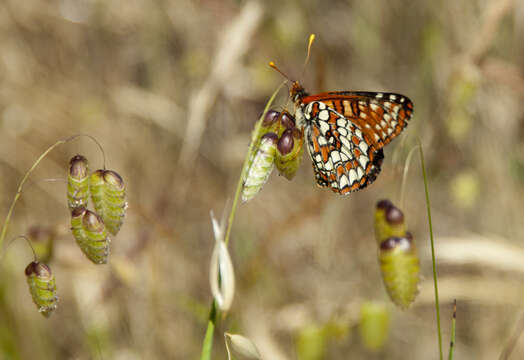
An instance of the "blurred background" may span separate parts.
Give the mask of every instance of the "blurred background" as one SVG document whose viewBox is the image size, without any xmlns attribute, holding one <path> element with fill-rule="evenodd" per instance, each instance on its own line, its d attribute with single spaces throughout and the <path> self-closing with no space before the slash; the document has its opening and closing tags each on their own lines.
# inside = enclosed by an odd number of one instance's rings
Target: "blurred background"
<svg viewBox="0 0 524 360">
<path fill-rule="evenodd" d="M 236 297 L 229 315 L 216 329 L 213 358 L 226 359 L 223 331 L 243 334 L 255 342 L 265 359 L 438 359 L 438 353 L 428 226 L 420 162 L 416 153 L 407 172 L 405 197 L 400 205 L 401 185 L 408 155 L 420 137 L 425 151 L 436 239 L 444 350 L 448 349 L 453 298 L 458 300 L 456 359 L 495 359 L 510 344 L 515 344 L 511 359 L 524 358 L 524 340 L 519 341 L 524 293 L 524 115 L 524 2 L 507 0 L 442 1 L 193 1 L 95 0 L 25 1 L 3 0 L 0 7 L 0 214 L 3 221 L 22 177 L 35 161 L 55 141 L 79 133 L 95 136 L 105 150 L 108 168 L 117 171 L 127 184 L 129 211 L 121 231 L 113 241 L 111 264 L 95 266 L 79 251 L 70 232 L 65 181 L 69 159 L 78 153 L 88 157 L 91 171 L 104 166 L 98 146 L 84 136 L 55 149 L 36 168 L 15 209 L 6 240 L 26 233 L 55 273 L 61 303 L 48 320 L 39 314 L 31 299 L 23 272 L 33 255 L 22 239 L 11 244 L 0 265 L 0 359 L 194 359 L 200 355 L 210 303 L 209 264 L 214 242 L 209 213 L 212 209 L 220 217 L 232 200 L 253 127 L 282 77 L 266 65 L 272 60 L 293 79 L 298 78 L 310 93 L 340 90 L 392 91 L 411 97 L 416 110 L 407 130 L 385 150 L 384 169 L 372 187 L 343 197 L 316 186 L 308 154 L 292 182 L 274 173 L 255 199 L 239 206 L 231 235 L 230 249 L 237 278 Z M 401 206 L 420 253 L 422 278 L 419 297 L 407 311 L 398 310 L 390 301 L 382 284 L 373 229 L 374 205 L 384 197 Z M 372 348 L 359 333 L 362 305 L 371 302 L 385 308 L 390 322 L 387 339 Z M 271 108 L 293 110 L 284 87 Z M 309 33 L 317 34 L 307 69 L 302 73 Z"/>
</svg>

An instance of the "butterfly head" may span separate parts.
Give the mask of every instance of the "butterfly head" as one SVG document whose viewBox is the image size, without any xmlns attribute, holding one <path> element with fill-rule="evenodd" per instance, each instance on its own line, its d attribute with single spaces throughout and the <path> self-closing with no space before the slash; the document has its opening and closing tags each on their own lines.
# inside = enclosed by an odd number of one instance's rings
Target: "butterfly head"
<svg viewBox="0 0 524 360">
<path fill-rule="evenodd" d="M 294 81 L 290 90 L 290 96 L 293 102 L 296 103 L 302 98 L 308 95 L 305 91 L 303 87 L 300 85 L 298 81 Z"/>
</svg>

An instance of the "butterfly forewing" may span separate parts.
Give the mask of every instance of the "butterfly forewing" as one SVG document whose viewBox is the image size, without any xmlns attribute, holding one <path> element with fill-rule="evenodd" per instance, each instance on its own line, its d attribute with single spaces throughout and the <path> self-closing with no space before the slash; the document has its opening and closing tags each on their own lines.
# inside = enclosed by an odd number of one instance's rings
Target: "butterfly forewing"
<svg viewBox="0 0 524 360">
<path fill-rule="evenodd" d="M 383 157 L 382 147 L 388 143 L 404 129 L 413 112 L 413 104 L 408 98 L 400 94 L 365 92 L 328 92 L 310 96 L 305 96 L 300 99 L 300 104 L 304 115 L 307 144 L 313 163 L 317 184 L 321 186 L 328 186 L 335 192 L 344 194 L 361 189 L 372 183 L 380 171 L 380 167 Z"/>
</svg>

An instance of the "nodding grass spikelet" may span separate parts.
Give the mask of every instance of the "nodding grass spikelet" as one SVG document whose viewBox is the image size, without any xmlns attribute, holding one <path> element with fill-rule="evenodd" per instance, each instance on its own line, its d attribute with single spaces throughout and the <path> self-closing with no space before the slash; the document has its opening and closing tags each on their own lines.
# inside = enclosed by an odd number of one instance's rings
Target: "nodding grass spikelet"
<svg viewBox="0 0 524 360">
<path fill-rule="evenodd" d="M 245 178 L 242 191 L 242 201 L 246 202 L 252 199 L 260 190 L 267 181 L 274 167 L 274 163 L 276 151 L 276 145 L 278 138 L 276 133 L 268 132 L 262 136 L 259 146 L 254 156 Z"/>
<path fill-rule="evenodd" d="M 402 309 L 406 309 L 414 300 L 418 293 L 418 286 L 420 278 L 420 271 L 419 260 L 413 238 L 410 232 L 406 231 L 404 216 L 401 210 L 397 208 L 388 200 L 382 200 L 377 205 L 377 209 L 375 213 L 375 227 L 376 237 L 379 247 L 378 257 L 384 283 L 387 291 L 392 301 Z"/>
<path fill-rule="evenodd" d="M 295 119 L 288 113 L 283 111 L 281 118 L 281 122 L 286 129 L 282 133 L 277 144 L 277 152 L 275 160 L 275 164 L 280 174 L 290 180 L 294 177 L 302 160 L 304 136 L 303 131 L 295 127 Z"/>
<path fill-rule="evenodd" d="M 43 316 L 48 317 L 57 308 L 58 297 L 56 293 L 56 285 L 54 276 L 51 271 L 51 270 L 46 264 L 36 261 L 32 261 L 25 269 L 25 273 L 30 292 L 34 303 L 35 303 L 39 311 Z"/>
<path fill-rule="evenodd" d="M 77 243 L 84 254 L 95 264 L 103 264 L 107 263 L 110 252 L 110 244 L 111 240 L 107 233 L 107 231 L 103 221 L 98 215 L 84 208 L 77 208 L 72 211 L 71 218 L 71 229 Z"/>
<path fill-rule="evenodd" d="M 67 180 L 67 191 L 68 205 L 70 210 L 80 207 L 86 207 L 88 202 L 89 193 L 88 161 L 83 155 L 75 155 L 69 162 L 70 165 Z"/>
<path fill-rule="evenodd" d="M 126 214 L 127 207 L 125 187 L 122 177 L 113 170 L 100 170 L 94 172 L 90 178 L 90 189 L 92 200 L 94 204 L 96 212 L 103 221 L 107 229 L 111 234 L 116 235 L 120 229 Z"/>
</svg>

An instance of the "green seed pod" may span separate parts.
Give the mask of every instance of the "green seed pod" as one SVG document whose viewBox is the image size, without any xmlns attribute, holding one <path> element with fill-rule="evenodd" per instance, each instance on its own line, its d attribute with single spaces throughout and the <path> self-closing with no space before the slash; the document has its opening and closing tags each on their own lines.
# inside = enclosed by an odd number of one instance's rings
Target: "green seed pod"
<svg viewBox="0 0 524 360">
<path fill-rule="evenodd" d="M 84 208 L 77 208 L 72 211 L 71 220 L 71 229 L 77 243 L 84 254 L 95 264 L 103 264 L 107 263 L 110 250 L 110 239 L 103 221 L 98 215 Z"/>
<path fill-rule="evenodd" d="M 402 211 L 396 207 L 388 200 L 382 200 L 377 203 L 377 208 L 375 214 L 375 235 L 379 247 L 382 242 L 391 237 L 403 237 L 406 233 L 406 228 Z"/>
<path fill-rule="evenodd" d="M 262 135 L 267 134 L 265 133 L 271 132 L 278 133 L 278 131 L 280 127 L 280 121 L 281 113 L 274 110 L 268 110 L 268 112 L 267 112 L 262 120 L 261 129 Z"/>
<path fill-rule="evenodd" d="M 384 283 L 387 291 L 392 301 L 402 309 L 406 309 L 414 300 L 418 292 L 418 285 L 420 278 L 420 273 L 419 260 L 411 233 L 407 232 L 404 237 L 391 237 L 387 239 L 380 244 L 379 255 L 379 261 Z"/>
<path fill-rule="evenodd" d="M 126 214 L 127 206 L 125 188 L 123 180 L 117 172 L 110 170 L 97 170 L 90 176 L 90 188 L 92 200 L 94 204 L 96 212 L 102 219 L 107 229 L 111 234 L 116 235 L 119 231 Z"/>
<path fill-rule="evenodd" d="M 361 305 L 361 317 L 359 325 L 359 330 L 360 336 L 365 347 L 370 350 L 375 351 L 382 349 L 389 334 L 389 327 L 390 313 L 386 305 L 382 303 L 366 302 Z"/>
<path fill-rule="evenodd" d="M 254 156 L 245 178 L 242 193 L 242 200 L 245 202 L 250 200 L 257 194 L 266 182 L 273 169 L 276 151 L 277 135 L 274 133 L 270 132 L 262 136 L 259 147 Z"/>
<path fill-rule="evenodd" d="M 54 276 L 49 267 L 45 264 L 37 261 L 33 261 L 26 267 L 25 272 L 31 295 L 34 302 L 37 306 L 39 312 L 46 317 L 49 317 L 52 312 L 56 309 L 58 300 L 56 293 L 56 285 Z"/>
<path fill-rule="evenodd" d="M 78 207 L 86 207 L 88 202 L 89 194 L 88 160 L 81 155 L 75 155 L 70 161 L 70 166 L 68 174 L 67 195 L 68 201 L 68 205 L 71 210 Z"/>
<path fill-rule="evenodd" d="M 295 127 L 285 129 L 278 141 L 277 148 L 277 152 L 275 160 L 275 164 L 280 174 L 290 180 L 294 177 L 301 162 L 303 151 L 303 143 L 304 139 L 303 132 Z"/>
</svg>

